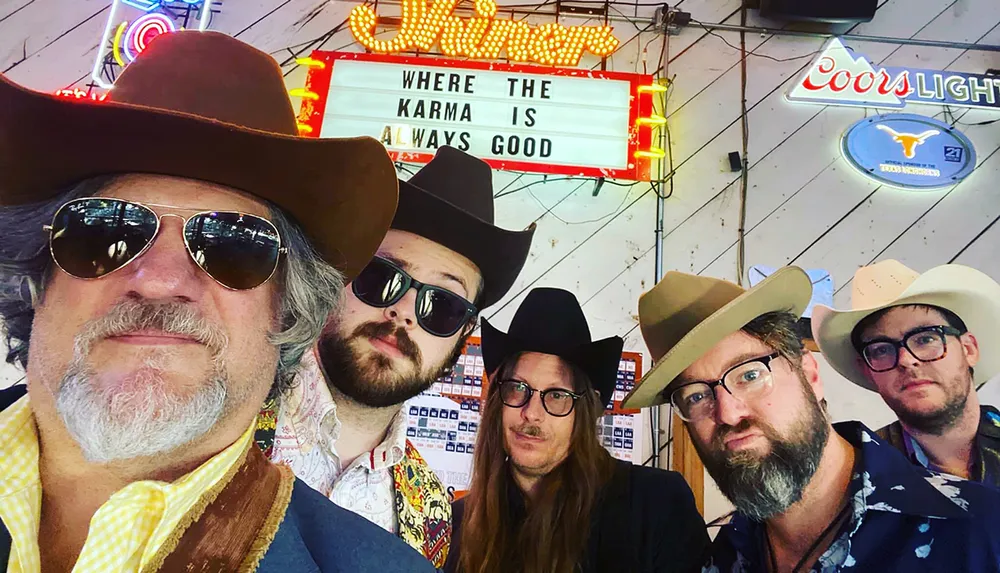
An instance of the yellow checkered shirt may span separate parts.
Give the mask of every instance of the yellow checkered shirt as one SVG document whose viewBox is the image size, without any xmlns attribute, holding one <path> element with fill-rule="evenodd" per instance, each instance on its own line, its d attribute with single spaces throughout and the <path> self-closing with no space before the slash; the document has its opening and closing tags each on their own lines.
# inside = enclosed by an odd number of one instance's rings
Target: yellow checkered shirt
<svg viewBox="0 0 1000 573">
<path fill-rule="evenodd" d="M 113 494 L 92 517 L 87 538 L 73 571 L 77 573 L 136 573 L 143 570 L 185 515 L 209 489 L 219 483 L 252 443 L 253 425 L 232 445 L 174 483 L 151 481 L 134 482 Z M 39 444 L 34 420 L 27 395 L 0 414 L 0 517 L 11 535 L 12 547 L 7 573 L 41 573 L 38 539 L 42 494 L 39 470 Z"/>
</svg>

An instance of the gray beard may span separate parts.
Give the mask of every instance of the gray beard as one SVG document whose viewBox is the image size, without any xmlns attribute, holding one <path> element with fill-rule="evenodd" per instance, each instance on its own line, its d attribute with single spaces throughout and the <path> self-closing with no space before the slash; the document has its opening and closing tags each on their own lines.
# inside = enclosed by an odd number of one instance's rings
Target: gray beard
<svg viewBox="0 0 1000 573">
<path fill-rule="evenodd" d="M 105 463 L 166 454 L 194 441 L 208 433 L 222 417 L 227 403 L 226 379 L 218 372 L 192 395 L 181 397 L 169 393 L 159 371 L 153 368 L 141 370 L 135 384 L 136 390 L 127 392 L 96 391 L 92 383 L 93 373 L 81 364 L 74 363 L 68 370 L 62 381 L 56 400 L 56 407 L 68 431 L 80 447 L 86 460 L 92 463 Z"/>
</svg>

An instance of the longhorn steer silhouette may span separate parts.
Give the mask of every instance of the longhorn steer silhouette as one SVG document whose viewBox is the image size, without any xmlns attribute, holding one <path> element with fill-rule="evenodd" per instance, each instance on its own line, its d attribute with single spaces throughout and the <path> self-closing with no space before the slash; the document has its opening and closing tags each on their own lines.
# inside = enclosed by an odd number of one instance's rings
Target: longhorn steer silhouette
<svg viewBox="0 0 1000 573">
<path fill-rule="evenodd" d="M 878 124 L 877 129 L 887 132 L 892 136 L 894 141 L 901 144 L 903 148 L 905 157 L 909 159 L 914 159 L 916 152 L 916 147 L 923 144 L 929 138 L 940 134 L 940 130 L 928 130 L 920 134 L 899 133 L 884 124 Z"/>
</svg>

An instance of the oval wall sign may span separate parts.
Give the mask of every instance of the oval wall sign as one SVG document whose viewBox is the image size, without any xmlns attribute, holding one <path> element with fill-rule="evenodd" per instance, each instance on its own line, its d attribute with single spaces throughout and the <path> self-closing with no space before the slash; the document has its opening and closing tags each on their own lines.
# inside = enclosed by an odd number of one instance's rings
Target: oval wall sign
<svg viewBox="0 0 1000 573">
<path fill-rule="evenodd" d="M 848 129 L 842 140 L 842 151 L 847 161 L 865 175 L 879 182 L 904 189 L 928 190 L 954 185 L 966 177 L 975 169 L 976 161 L 974 146 L 966 136 L 951 125 L 933 118 L 914 114 L 889 114 L 865 118 Z"/>
</svg>

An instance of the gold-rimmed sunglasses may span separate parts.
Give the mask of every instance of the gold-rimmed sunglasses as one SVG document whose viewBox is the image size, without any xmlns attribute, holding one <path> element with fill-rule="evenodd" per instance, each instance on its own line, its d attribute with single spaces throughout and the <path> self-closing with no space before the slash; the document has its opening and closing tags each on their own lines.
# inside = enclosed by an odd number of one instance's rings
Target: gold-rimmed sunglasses
<svg viewBox="0 0 1000 573">
<path fill-rule="evenodd" d="M 231 290 L 249 290 L 264 284 L 275 274 L 281 255 L 287 253 L 275 224 L 262 217 L 234 211 L 202 211 L 187 217 L 171 213 L 158 214 L 151 208 L 184 209 L 167 205 L 141 203 L 112 198 L 86 197 L 67 202 L 58 209 L 51 224 L 42 228 L 49 233 L 50 254 L 57 266 L 66 273 L 80 279 L 98 279 L 123 268 L 144 254 L 158 236 L 163 217 L 178 217 L 183 223 L 182 235 L 187 252 L 195 263 L 219 284 Z"/>
</svg>

